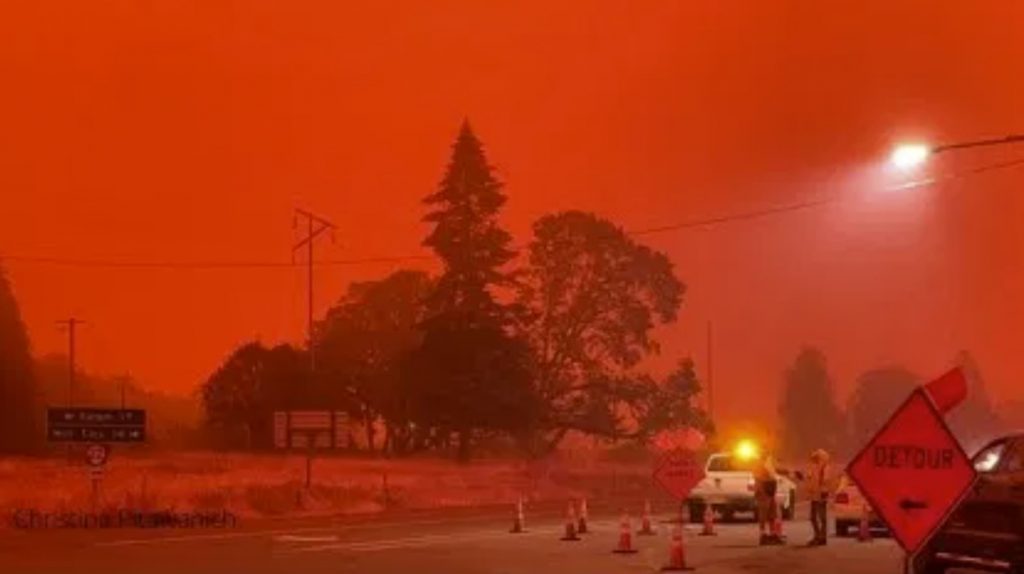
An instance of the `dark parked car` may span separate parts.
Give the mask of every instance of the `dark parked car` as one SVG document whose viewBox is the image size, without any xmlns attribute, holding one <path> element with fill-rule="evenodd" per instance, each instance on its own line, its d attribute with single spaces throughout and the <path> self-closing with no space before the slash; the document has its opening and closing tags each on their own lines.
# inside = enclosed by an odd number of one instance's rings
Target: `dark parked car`
<svg viewBox="0 0 1024 574">
<path fill-rule="evenodd" d="M 980 478 L 926 548 L 918 554 L 915 564 L 917 574 L 940 574 L 953 567 L 964 567 L 1024 574 L 1024 432 L 992 441 L 972 458 Z"/>
</svg>

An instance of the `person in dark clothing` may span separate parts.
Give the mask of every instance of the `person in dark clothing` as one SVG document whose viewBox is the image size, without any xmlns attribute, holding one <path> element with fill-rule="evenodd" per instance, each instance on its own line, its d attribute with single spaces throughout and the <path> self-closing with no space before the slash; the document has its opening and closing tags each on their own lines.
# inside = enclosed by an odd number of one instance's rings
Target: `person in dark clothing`
<svg viewBox="0 0 1024 574">
<path fill-rule="evenodd" d="M 776 498 L 778 487 L 778 479 L 773 460 L 767 455 L 760 459 L 754 469 L 755 489 L 755 499 L 757 503 L 760 535 L 759 544 L 764 545 L 782 544 L 783 540 L 774 531 L 773 526 L 778 517 L 778 506 Z"/>
<path fill-rule="evenodd" d="M 810 499 L 810 518 L 813 530 L 813 538 L 808 542 L 808 546 L 818 546 L 827 544 L 827 510 L 829 494 L 828 483 L 828 455 L 826 451 L 819 449 L 811 453 L 807 488 Z"/>
</svg>

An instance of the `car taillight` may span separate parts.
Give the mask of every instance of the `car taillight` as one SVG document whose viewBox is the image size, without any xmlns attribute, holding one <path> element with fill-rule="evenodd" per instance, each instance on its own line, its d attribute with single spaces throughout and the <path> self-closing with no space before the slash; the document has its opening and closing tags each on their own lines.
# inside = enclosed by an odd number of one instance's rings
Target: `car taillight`
<svg viewBox="0 0 1024 574">
<path fill-rule="evenodd" d="M 844 492 L 838 492 L 835 497 L 835 502 L 839 504 L 849 504 L 850 500 L 848 493 Z"/>
</svg>

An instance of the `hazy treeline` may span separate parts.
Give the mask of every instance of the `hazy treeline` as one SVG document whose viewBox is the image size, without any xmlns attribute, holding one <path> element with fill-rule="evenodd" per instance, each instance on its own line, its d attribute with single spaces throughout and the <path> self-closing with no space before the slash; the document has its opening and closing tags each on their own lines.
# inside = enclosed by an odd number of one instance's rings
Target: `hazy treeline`
<svg viewBox="0 0 1024 574">
<path fill-rule="evenodd" d="M 845 404 L 838 399 L 834 382 L 828 371 L 824 352 L 812 347 L 802 349 L 784 375 L 784 385 L 779 405 L 780 435 L 780 449 L 789 457 L 800 459 L 807 456 L 813 449 L 822 448 L 844 456 L 852 455 L 871 439 L 874 434 L 915 388 L 929 381 L 901 366 L 887 366 L 869 370 L 859 375 Z M 952 363 L 964 369 L 968 384 L 967 400 L 946 415 L 950 428 L 970 453 L 1006 428 L 988 394 L 981 374 L 972 356 L 962 351 Z"/>
</svg>

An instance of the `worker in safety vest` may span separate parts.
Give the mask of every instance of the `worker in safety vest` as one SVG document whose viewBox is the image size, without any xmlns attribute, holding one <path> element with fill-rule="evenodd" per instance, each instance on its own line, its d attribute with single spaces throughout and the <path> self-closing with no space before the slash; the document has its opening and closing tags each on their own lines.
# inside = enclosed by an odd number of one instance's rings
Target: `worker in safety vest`
<svg viewBox="0 0 1024 574">
<path fill-rule="evenodd" d="M 810 463 L 806 482 L 808 495 L 810 502 L 810 518 L 813 530 L 813 538 L 808 542 L 808 546 L 827 545 L 827 508 L 829 495 L 828 478 L 829 456 L 827 452 L 822 449 L 818 449 L 810 454 Z"/>
<path fill-rule="evenodd" d="M 778 506 L 776 498 L 778 487 L 778 477 L 772 457 L 767 454 L 758 460 L 753 470 L 755 485 L 755 500 L 757 504 L 757 508 L 761 545 L 779 544 L 783 542 L 777 534 L 773 532 L 772 527 L 778 516 Z"/>
</svg>

